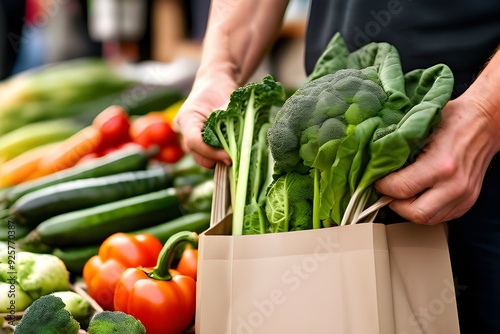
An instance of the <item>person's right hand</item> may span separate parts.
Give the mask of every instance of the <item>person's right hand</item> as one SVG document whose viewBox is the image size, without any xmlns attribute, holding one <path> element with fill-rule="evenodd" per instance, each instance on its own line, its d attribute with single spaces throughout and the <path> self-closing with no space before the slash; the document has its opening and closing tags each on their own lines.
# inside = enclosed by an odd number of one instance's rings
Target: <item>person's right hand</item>
<svg viewBox="0 0 500 334">
<path fill-rule="evenodd" d="M 207 117 L 212 111 L 225 108 L 229 100 L 230 95 L 238 86 L 236 82 L 228 75 L 222 71 L 217 73 L 212 72 L 211 76 L 200 74 L 197 78 L 191 92 L 185 102 L 180 109 L 174 120 L 174 130 L 180 134 L 184 150 L 192 155 L 196 162 L 203 167 L 208 168 L 213 168 L 216 162 L 222 162 L 227 165 L 231 165 L 231 160 L 227 153 L 222 149 L 216 149 L 204 143 L 202 139 L 202 129 Z"/>
</svg>

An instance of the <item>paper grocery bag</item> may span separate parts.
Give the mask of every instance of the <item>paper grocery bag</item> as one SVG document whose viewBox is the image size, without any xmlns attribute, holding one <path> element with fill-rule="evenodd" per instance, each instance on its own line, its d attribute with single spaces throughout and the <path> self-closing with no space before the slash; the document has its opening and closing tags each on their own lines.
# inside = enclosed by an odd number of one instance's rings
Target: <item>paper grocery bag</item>
<svg viewBox="0 0 500 334">
<path fill-rule="evenodd" d="M 306 231 L 246 236 L 230 236 L 231 219 L 230 215 L 200 236 L 196 324 L 196 333 L 289 333 L 379 333 L 383 334 L 428 333 L 450 334 L 459 333 L 454 289 L 445 234 L 442 225 L 427 226 L 405 223 L 385 226 L 381 224 L 360 224 Z"/>
<path fill-rule="evenodd" d="M 396 334 L 425 333 L 448 334 L 459 333 L 455 294 L 444 225 L 428 226 L 405 223 L 390 225 L 367 223 L 312 230 L 261 235 L 231 236 L 231 216 L 228 205 L 225 167 L 217 165 L 215 177 L 216 184 L 212 214 L 213 226 L 200 235 L 197 289 L 196 334 L 256 334 L 261 333 L 314 334 L 325 333 Z"/>
</svg>

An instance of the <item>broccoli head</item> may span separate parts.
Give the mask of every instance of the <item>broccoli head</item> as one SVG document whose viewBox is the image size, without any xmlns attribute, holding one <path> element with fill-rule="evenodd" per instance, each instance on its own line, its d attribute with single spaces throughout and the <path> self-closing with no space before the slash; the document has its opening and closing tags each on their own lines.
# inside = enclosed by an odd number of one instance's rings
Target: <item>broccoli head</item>
<svg viewBox="0 0 500 334">
<path fill-rule="evenodd" d="M 15 330 L 15 334 L 77 334 L 80 328 L 79 324 L 65 308 L 65 305 L 61 298 L 51 295 L 46 295 L 37 299 L 30 305 L 21 319 Z"/>
<path fill-rule="evenodd" d="M 96 314 L 92 318 L 87 331 L 90 334 L 111 334 L 115 333 L 138 334 L 145 334 L 146 330 L 142 323 L 137 319 L 131 315 L 118 311 L 104 311 Z"/>
<path fill-rule="evenodd" d="M 276 119 L 268 134 L 269 147 L 276 164 L 275 168 L 278 174 L 293 171 L 304 174 L 311 167 L 321 169 L 334 163 L 337 149 L 340 141 L 353 131 L 354 127 L 369 118 L 377 116 L 387 99 L 387 95 L 382 87 L 375 68 L 370 67 L 363 69 L 344 69 L 308 82 L 298 89 L 284 104 L 277 114 Z"/>
</svg>

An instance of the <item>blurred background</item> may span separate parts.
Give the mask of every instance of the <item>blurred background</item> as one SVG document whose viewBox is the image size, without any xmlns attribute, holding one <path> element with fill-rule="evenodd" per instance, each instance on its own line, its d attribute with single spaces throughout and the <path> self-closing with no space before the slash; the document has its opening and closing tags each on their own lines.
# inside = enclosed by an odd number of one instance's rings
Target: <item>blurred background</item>
<svg viewBox="0 0 500 334">
<path fill-rule="evenodd" d="M 148 83 L 177 86 L 187 91 L 199 63 L 201 44 L 204 34 L 210 6 L 210 0 L 25 0 L 0 0 L 0 81 L 19 73 L 49 64 L 58 63 L 80 58 L 99 58 L 128 78 Z M 304 35 L 309 0 L 291 0 L 287 12 L 282 34 L 261 67 L 252 79 L 260 80 L 264 74 L 271 74 L 288 88 L 294 88 L 304 80 L 303 59 Z"/>
</svg>

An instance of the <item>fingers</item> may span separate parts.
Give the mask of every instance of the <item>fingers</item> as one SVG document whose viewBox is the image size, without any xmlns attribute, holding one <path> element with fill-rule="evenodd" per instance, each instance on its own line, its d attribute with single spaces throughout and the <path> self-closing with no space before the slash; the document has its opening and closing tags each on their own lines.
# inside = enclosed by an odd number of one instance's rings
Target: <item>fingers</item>
<svg viewBox="0 0 500 334">
<path fill-rule="evenodd" d="M 423 157 L 420 160 L 396 172 L 394 172 L 376 182 L 375 187 L 378 192 L 397 199 L 407 199 L 417 195 L 435 184 L 438 180 L 439 176 L 438 172 L 440 169 L 434 167 L 430 160 Z"/>
<path fill-rule="evenodd" d="M 186 151 L 192 154 L 195 161 L 203 167 L 208 168 L 213 168 L 216 162 L 221 162 L 227 165 L 231 165 L 231 160 L 227 153 L 223 150 L 214 148 L 204 143 L 201 134 L 201 129 L 199 126 L 188 124 L 190 125 L 183 129 L 182 136 L 182 141 Z"/>
<path fill-rule="evenodd" d="M 458 202 L 457 200 L 446 202 L 443 207 L 442 199 L 446 197 L 447 192 L 445 188 L 431 188 L 423 193 L 419 196 L 415 196 L 405 199 L 395 200 L 390 204 L 390 208 L 402 217 L 412 222 L 419 224 L 423 224 L 434 225 L 458 217 L 459 212 L 466 212 L 456 211 Z"/>
</svg>

